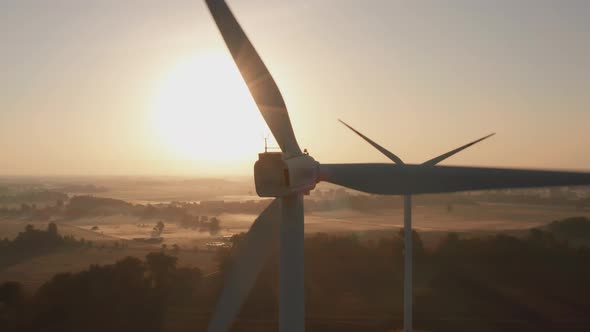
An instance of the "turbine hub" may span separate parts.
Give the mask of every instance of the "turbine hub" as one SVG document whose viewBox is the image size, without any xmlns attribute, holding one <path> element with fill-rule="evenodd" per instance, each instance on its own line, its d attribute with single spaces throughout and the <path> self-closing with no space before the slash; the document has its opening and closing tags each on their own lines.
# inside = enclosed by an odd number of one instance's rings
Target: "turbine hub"
<svg viewBox="0 0 590 332">
<path fill-rule="evenodd" d="M 313 189 L 319 180 L 319 163 L 307 154 L 303 154 L 293 157 L 286 158 L 284 154 L 280 152 L 267 152 L 259 154 L 259 158 L 254 167 L 254 175 L 257 194 L 261 197 L 283 197 L 298 193 L 306 194 Z"/>
</svg>

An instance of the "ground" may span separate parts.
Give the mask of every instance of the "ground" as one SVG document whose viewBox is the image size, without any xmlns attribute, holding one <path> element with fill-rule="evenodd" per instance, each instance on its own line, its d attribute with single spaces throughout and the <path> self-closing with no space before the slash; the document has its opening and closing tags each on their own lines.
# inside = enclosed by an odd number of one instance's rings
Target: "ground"
<svg viewBox="0 0 590 332">
<path fill-rule="evenodd" d="M 143 257 L 151 251 L 161 250 L 161 244 L 146 244 L 131 240 L 138 237 L 149 237 L 153 226 L 157 220 L 144 220 L 128 216 L 112 216 L 99 218 L 89 218 L 67 221 L 56 221 L 61 234 L 93 241 L 93 248 L 61 251 L 35 257 L 0 270 L 0 281 L 17 280 L 34 289 L 56 273 L 82 270 L 93 264 L 109 264 L 127 256 Z M 476 233 L 506 231 L 517 232 L 546 224 L 552 221 L 576 215 L 590 216 L 590 210 L 578 211 L 573 208 L 549 206 L 483 204 L 479 205 L 455 205 L 452 212 L 448 212 L 445 206 L 435 207 L 415 206 L 413 213 L 414 228 L 420 232 L 426 244 L 433 243 L 448 231 Z M 168 251 L 172 252 L 172 247 L 175 243 L 181 249 L 174 253 L 179 257 L 179 266 L 197 266 L 206 273 L 214 273 L 216 269 L 213 252 L 205 250 L 205 244 L 220 237 L 247 231 L 256 216 L 247 214 L 222 214 L 218 216 L 221 220 L 222 230 L 220 234 L 214 237 L 205 232 L 181 228 L 172 222 L 164 220 L 166 225 L 162 235 Z M 319 232 L 334 233 L 344 233 L 355 232 L 372 236 L 376 236 L 396 234 L 403 223 L 403 211 L 399 209 L 386 210 L 373 213 L 363 213 L 346 209 L 306 213 L 306 233 L 311 234 Z M 13 238 L 30 222 L 19 220 L 5 220 L 0 220 L 0 233 L 3 238 Z M 31 223 L 38 228 L 46 228 L 46 222 Z M 98 230 L 91 230 L 94 226 L 98 226 Z"/>
</svg>

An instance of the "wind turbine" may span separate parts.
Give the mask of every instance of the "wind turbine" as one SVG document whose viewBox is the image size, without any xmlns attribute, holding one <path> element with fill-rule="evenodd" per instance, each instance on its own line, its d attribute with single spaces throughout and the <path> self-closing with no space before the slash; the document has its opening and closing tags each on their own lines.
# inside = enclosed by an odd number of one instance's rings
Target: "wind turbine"
<svg viewBox="0 0 590 332">
<path fill-rule="evenodd" d="M 413 254 L 412 240 L 413 236 L 412 231 L 412 203 L 411 199 L 412 195 L 409 193 L 404 195 L 404 267 L 403 318 L 404 330 L 407 332 L 412 331 L 413 315 L 413 288 L 412 284 Z M 433 166 L 461 151 L 496 134 L 492 133 L 434 158 L 420 164 L 425 167 Z M 387 157 L 396 164 L 401 165 L 406 164 L 397 156 L 358 131 L 343 121 L 339 119 L 339 121 Z"/>
<path fill-rule="evenodd" d="M 257 194 L 262 197 L 275 197 L 273 201 L 254 222 L 241 244 L 232 267 L 226 277 L 225 284 L 208 329 L 212 332 L 221 332 L 229 330 L 269 253 L 275 238 L 280 240 L 279 267 L 279 328 L 281 332 L 305 331 L 304 282 L 304 223 L 303 196 L 313 189 L 320 180 L 373 194 L 400 195 L 500 188 L 576 185 L 590 184 L 590 173 L 437 166 L 378 164 L 320 164 L 307 154 L 302 152 L 295 138 L 286 107 L 280 92 L 270 73 L 225 2 L 221 0 L 205 0 L 215 22 L 253 98 L 282 152 L 262 152 L 254 166 L 254 176 Z"/>
</svg>

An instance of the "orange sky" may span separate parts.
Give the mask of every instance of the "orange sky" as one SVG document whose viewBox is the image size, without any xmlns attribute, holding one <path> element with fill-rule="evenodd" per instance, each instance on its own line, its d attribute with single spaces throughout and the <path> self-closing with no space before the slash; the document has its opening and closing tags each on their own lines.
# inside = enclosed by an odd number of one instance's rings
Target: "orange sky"
<svg viewBox="0 0 590 332">
<path fill-rule="evenodd" d="M 431 2 L 373 1 L 369 7 L 357 1 L 323 1 L 309 2 L 232 0 L 228 2 L 272 72 L 286 100 L 298 140 L 320 162 L 386 162 L 384 157 L 336 121 L 343 119 L 408 162 L 421 162 L 493 131 L 498 135 L 450 159 L 446 164 L 590 170 L 590 92 L 590 22 L 590 4 L 580 1 L 557 5 L 550 1 L 501 2 L 489 5 L 457 0 L 452 7 Z M 203 3 L 195 1 L 102 1 L 90 5 L 72 1 L 43 2 L 10 0 L 3 2 L 0 12 L 0 175 L 100 174 L 249 175 L 268 130 L 254 106 Z"/>
</svg>

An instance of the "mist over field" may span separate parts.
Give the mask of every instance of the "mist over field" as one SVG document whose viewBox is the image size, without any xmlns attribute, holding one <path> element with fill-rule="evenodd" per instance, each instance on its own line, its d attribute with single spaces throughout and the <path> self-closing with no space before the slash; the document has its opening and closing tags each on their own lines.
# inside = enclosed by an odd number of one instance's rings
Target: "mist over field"
<svg viewBox="0 0 590 332">
<path fill-rule="evenodd" d="M 39 301 L 50 301 L 72 290 L 68 281 L 97 286 L 106 281 L 91 273 L 116 274 L 119 268 L 136 269 L 151 286 L 142 290 L 164 309 L 151 323 L 121 324 L 117 315 L 107 311 L 103 327 L 114 330 L 147 328 L 156 331 L 189 331 L 193 325 L 205 327 L 226 267 L 242 236 L 270 200 L 257 197 L 250 181 L 242 178 L 219 179 L 168 177 L 53 177 L 6 177 L 0 179 L 0 283 L 1 321 L 14 330 L 34 330 L 49 323 L 45 315 L 57 308 L 42 306 Z M 522 266 L 537 264 L 534 255 L 547 255 L 574 263 L 588 255 L 590 238 L 590 188 L 565 188 L 494 191 L 437 195 L 414 196 L 414 229 L 418 248 L 415 254 L 417 274 L 416 301 L 421 303 L 417 313 L 417 327 L 441 326 L 452 314 L 465 326 L 522 330 L 538 328 L 540 323 L 549 320 L 560 326 L 587 326 L 588 321 L 580 314 L 588 302 L 578 292 L 571 294 L 558 287 L 552 300 L 529 297 L 562 277 L 586 289 L 581 283 L 582 269 L 570 276 L 569 267 L 553 268 L 549 265 L 538 266 L 527 272 L 538 281 L 524 288 L 523 293 L 513 293 L 512 287 L 520 287 L 520 277 L 506 280 L 483 278 L 488 269 L 511 275 L 513 267 L 504 266 L 494 258 L 511 245 L 519 252 L 514 262 Z M 401 265 L 403 243 L 400 233 L 403 222 L 402 200 L 398 197 L 370 195 L 321 184 L 306 198 L 306 282 L 310 288 L 310 304 L 308 308 L 311 324 L 320 329 L 380 330 L 401 325 Z M 276 323 L 271 317 L 257 324 L 258 310 L 276 310 L 276 258 L 271 258 L 256 287 L 259 291 L 251 296 L 240 321 L 251 328 L 272 330 Z M 470 262 L 460 265 L 463 281 L 471 286 L 443 308 L 434 308 L 446 298 L 440 287 L 451 287 L 448 269 L 460 259 Z M 58 316 L 52 326 L 64 330 L 81 328 L 72 316 Z M 94 307 L 70 309 L 90 322 L 96 319 L 85 310 L 103 310 L 97 302 Z M 186 289 L 179 291 L 158 278 L 179 278 L 175 284 Z M 475 318 L 475 308 L 489 311 L 488 319 Z M 368 287 L 381 285 L 385 298 Z M 168 272 L 156 272 L 160 264 L 169 264 Z M 473 301 L 487 301 L 489 308 L 481 308 Z M 466 248 L 455 256 L 447 254 L 462 247 Z M 68 302 L 58 305 L 64 309 L 75 304 Z M 361 252 L 367 260 L 363 265 L 359 260 Z M 378 279 L 369 282 L 368 272 Z M 345 273 L 342 264 L 351 264 Z M 471 302 L 472 311 L 463 306 Z M 510 318 L 512 323 L 500 324 Z"/>
</svg>

